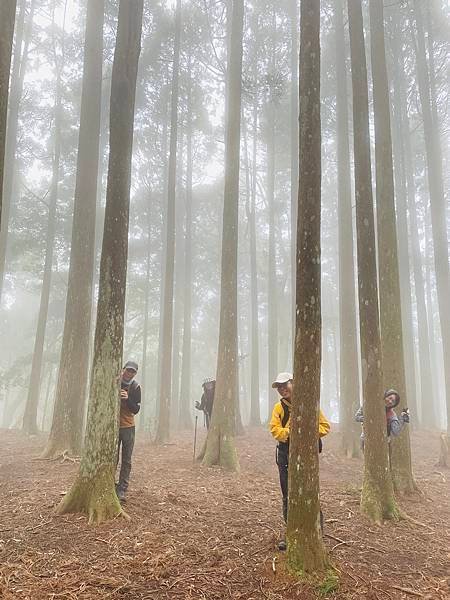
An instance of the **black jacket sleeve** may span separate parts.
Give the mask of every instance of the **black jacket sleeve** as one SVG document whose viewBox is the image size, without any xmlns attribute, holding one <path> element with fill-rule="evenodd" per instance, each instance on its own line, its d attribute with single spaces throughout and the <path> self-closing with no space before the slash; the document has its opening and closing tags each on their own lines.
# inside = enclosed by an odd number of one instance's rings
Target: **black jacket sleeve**
<svg viewBox="0 0 450 600">
<path fill-rule="evenodd" d="M 141 398 L 141 389 L 139 383 L 133 383 L 130 387 L 128 391 L 128 397 L 126 401 L 128 408 L 133 414 L 137 414 L 140 410 Z"/>
</svg>

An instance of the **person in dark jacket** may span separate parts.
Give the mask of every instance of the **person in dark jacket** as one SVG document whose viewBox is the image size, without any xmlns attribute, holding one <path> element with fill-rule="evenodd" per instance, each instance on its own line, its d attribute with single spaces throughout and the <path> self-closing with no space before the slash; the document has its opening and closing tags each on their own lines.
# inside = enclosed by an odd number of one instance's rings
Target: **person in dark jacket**
<svg viewBox="0 0 450 600">
<path fill-rule="evenodd" d="M 213 407 L 215 390 L 216 381 L 213 379 L 206 379 L 202 385 L 203 389 L 203 393 L 200 402 L 197 401 L 195 404 L 196 409 L 204 412 L 206 426 L 208 430 L 209 429 Z"/>
<path fill-rule="evenodd" d="M 120 407 L 119 436 L 117 456 L 117 463 L 119 462 L 120 448 L 121 450 L 121 465 L 118 483 L 116 485 L 116 492 L 119 499 L 123 503 L 126 499 L 126 493 L 128 488 L 131 469 L 131 461 L 135 438 L 135 423 L 134 416 L 140 411 L 141 397 L 141 388 L 135 377 L 138 370 L 138 364 L 132 361 L 128 361 L 124 366 L 122 372 L 120 395 Z"/>
</svg>

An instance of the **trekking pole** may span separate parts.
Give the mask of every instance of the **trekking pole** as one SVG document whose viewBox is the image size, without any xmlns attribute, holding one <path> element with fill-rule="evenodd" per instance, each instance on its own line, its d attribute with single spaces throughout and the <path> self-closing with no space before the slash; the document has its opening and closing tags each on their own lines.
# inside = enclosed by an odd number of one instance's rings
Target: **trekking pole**
<svg viewBox="0 0 450 600">
<path fill-rule="evenodd" d="M 194 436 L 193 455 L 193 464 L 195 464 L 196 452 L 196 447 L 197 429 L 198 415 L 195 416 Z"/>
</svg>

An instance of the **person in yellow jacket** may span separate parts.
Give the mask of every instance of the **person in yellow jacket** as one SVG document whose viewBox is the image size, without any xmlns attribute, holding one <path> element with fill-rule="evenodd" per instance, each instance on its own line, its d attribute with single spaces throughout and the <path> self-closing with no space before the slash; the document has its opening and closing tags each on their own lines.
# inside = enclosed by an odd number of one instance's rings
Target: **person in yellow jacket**
<svg viewBox="0 0 450 600">
<path fill-rule="evenodd" d="M 279 472 L 280 484 L 282 495 L 283 517 L 287 523 L 288 497 L 288 475 L 289 451 L 290 416 L 292 392 L 293 388 L 293 374 L 286 372 L 278 374 L 277 378 L 272 384 L 272 388 L 277 389 L 281 399 L 274 406 L 270 423 L 270 431 L 273 437 L 277 440 L 276 461 Z M 330 424 L 320 409 L 319 414 L 319 453 L 322 449 L 321 437 L 326 436 L 330 429 Z M 286 550 L 286 545 L 285 541 L 281 541 L 279 544 L 279 550 Z M 321 514 L 321 525 L 323 521 L 322 512 Z"/>
</svg>

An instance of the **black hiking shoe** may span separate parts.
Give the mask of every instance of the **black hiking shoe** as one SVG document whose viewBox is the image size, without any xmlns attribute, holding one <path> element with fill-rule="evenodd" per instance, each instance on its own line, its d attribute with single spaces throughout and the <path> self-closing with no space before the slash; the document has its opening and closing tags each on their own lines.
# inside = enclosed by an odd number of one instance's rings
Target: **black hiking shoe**
<svg viewBox="0 0 450 600">
<path fill-rule="evenodd" d="M 121 503 L 125 503 L 126 501 L 126 495 L 125 491 L 120 488 L 121 487 L 116 487 L 116 493 L 118 498 Z"/>
<path fill-rule="evenodd" d="M 281 540 L 278 544 L 278 550 L 281 551 L 286 551 L 287 547 L 286 545 L 286 541 L 285 540 Z"/>
</svg>

